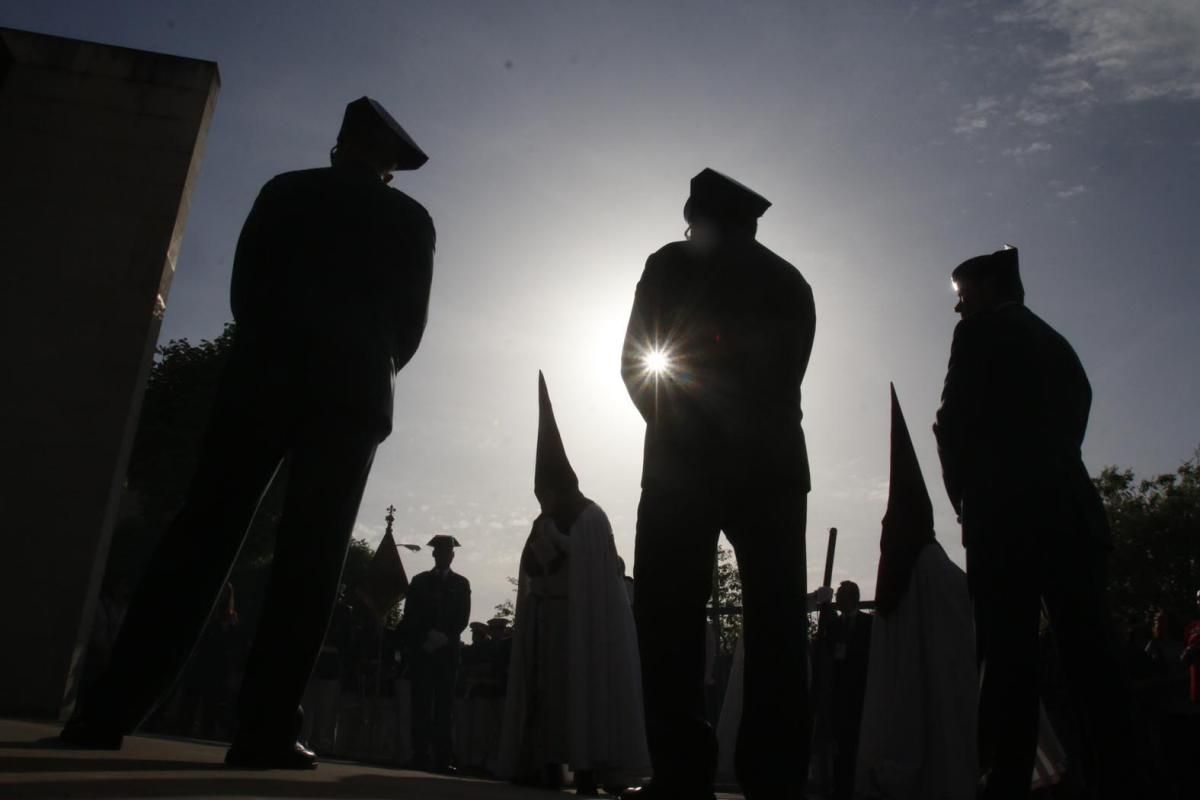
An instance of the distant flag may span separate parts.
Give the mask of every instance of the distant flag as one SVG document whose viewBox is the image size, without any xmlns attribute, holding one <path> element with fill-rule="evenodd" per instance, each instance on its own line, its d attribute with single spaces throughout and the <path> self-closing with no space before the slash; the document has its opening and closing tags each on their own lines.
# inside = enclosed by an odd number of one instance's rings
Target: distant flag
<svg viewBox="0 0 1200 800">
<path fill-rule="evenodd" d="M 390 507 L 387 519 L 388 527 L 368 567 L 366 576 L 356 589 L 357 596 L 381 619 L 386 616 L 401 598 L 406 594 L 409 584 L 391 529 L 394 518 L 394 508 Z"/>
</svg>

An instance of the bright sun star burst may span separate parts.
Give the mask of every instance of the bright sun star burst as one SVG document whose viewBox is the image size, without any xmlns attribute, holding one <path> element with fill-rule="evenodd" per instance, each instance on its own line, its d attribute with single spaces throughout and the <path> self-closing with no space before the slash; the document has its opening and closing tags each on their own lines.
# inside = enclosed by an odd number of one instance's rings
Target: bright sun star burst
<svg viewBox="0 0 1200 800">
<path fill-rule="evenodd" d="M 643 358 L 643 362 L 645 369 L 648 373 L 656 376 L 665 374 L 669 372 L 671 364 L 669 354 L 664 349 L 656 348 L 647 351 Z"/>
</svg>

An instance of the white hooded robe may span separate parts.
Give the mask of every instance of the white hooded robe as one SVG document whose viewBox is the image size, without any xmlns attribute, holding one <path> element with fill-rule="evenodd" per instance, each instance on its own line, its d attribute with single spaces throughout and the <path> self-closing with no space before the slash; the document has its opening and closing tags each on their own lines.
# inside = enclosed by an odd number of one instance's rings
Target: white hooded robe
<svg viewBox="0 0 1200 800">
<path fill-rule="evenodd" d="M 649 773 L 649 759 L 646 745 L 636 630 L 610 523 L 602 509 L 593 503 L 581 512 L 565 537 L 548 514 L 539 518 L 530 537 L 534 552 L 548 552 L 547 542 L 566 549 L 565 625 L 546 617 L 561 614 L 532 593 L 533 577 L 523 572 L 519 577 L 512 652 L 498 771 L 503 778 L 520 778 L 564 757 L 571 771 L 596 770 L 600 781 L 629 781 Z M 563 742 L 533 728 L 543 724 L 566 732 Z M 550 680 L 536 680 L 538 673 Z"/>
</svg>

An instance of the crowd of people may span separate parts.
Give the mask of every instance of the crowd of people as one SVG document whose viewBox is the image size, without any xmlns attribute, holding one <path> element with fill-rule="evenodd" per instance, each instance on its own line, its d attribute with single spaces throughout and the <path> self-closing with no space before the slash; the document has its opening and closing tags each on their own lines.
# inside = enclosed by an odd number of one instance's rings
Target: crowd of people
<svg viewBox="0 0 1200 800">
<path fill-rule="evenodd" d="M 412 682 L 407 666 L 402 628 L 381 625 L 376 615 L 343 599 L 336 606 L 326 639 L 303 698 L 304 719 L 299 738 L 312 748 L 330 757 L 413 767 Z M 875 614 L 862 610 L 858 584 L 843 580 L 830 604 L 829 594 L 818 591 L 809 600 L 816 613 L 813 629 L 802 622 L 781 635 L 811 636 L 813 731 L 810 782 L 828 798 L 852 798 Z M 1200 591 L 1194 619 L 1178 625 L 1162 610 L 1124 620 L 1119 632 L 1136 695 L 1152 717 L 1151 731 L 1168 767 L 1182 776 L 1194 754 L 1197 732 L 1187 727 L 1200 710 Z M 499 777 L 499 756 L 513 640 L 512 615 L 470 622 L 455 673 L 450 764 L 466 774 Z M 246 648 L 233 586 L 229 583 L 182 678 L 171 695 L 144 726 L 147 731 L 226 742 L 234 735 L 234 705 Z M 744 650 L 720 651 L 714 635 L 706 656 L 708 695 L 705 718 L 715 727 L 720 748 L 717 783 L 735 784 L 732 755 L 740 713 Z M 1065 754 L 1078 746 L 1078 734 L 1072 730 L 1067 684 L 1055 657 L 1052 632 L 1044 624 L 1040 637 L 1041 691 L 1046 721 L 1053 720 L 1054 741 L 1043 743 L 1040 785 L 1073 784 Z M 121 612 L 106 603 L 100 612 L 89 658 L 102 660 Z M 562 784 L 573 778 L 564 765 L 556 779 Z"/>
<path fill-rule="evenodd" d="M 301 741 L 327 756 L 410 767 L 415 765 L 412 731 L 412 679 L 405 658 L 403 628 L 382 626 L 376 615 L 343 599 L 336 606 L 326 639 L 304 696 Z M 827 798 L 852 798 L 865 699 L 874 614 L 861 610 L 859 585 L 843 580 L 830 604 L 828 594 L 818 591 L 809 598 L 818 620 L 811 635 L 813 731 L 810 780 Z M 1168 769 L 1183 777 L 1197 743 L 1194 719 L 1200 711 L 1200 591 L 1194 619 L 1177 625 L 1164 610 L 1125 620 L 1119 631 L 1135 693 L 1151 717 L 1150 731 Z M 500 747 L 513 646 L 512 615 L 470 622 L 455 670 L 450 765 L 469 775 L 500 776 Z M 182 678 L 171 695 L 143 727 L 152 732 L 229 742 L 234 732 L 234 704 L 246 650 L 233 585 L 229 583 Z M 1043 624 L 1040 636 L 1041 694 L 1046 724 L 1053 720 L 1053 741 L 1042 742 L 1040 785 L 1072 784 L 1076 779 L 1068 767 L 1066 753 L 1079 747 L 1079 735 L 1072 727 L 1066 678 L 1058 667 L 1051 629 Z M 715 635 L 706 655 L 708 698 L 705 717 L 715 727 L 720 749 L 717 782 L 735 784 L 732 755 L 740 713 L 744 651 L 722 652 L 715 646 Z M 89 658 L 102 660 L 121 611 L 104 604 Z M 782 635 L 810 636 L 809 626 L 801 623 Z M 563 762 L 555 779 L 561 784 L 573 779 Z"/>
<path fill-rule="evenodd" d="M 458 541 L 441 533 L 431 541 L 435 567 L 413 577 L 394 643 L 379 623 L 342 641 L 362 609 L 337 606 L 342 566 L 376 447 L 392 430 L 394 376 L 415 353 L 425 330 L 436 237 L 430 216 L 415 200 L 389 186 L 394 171 L 419 168 L 428 157 L 381 105 L 365 97 L 348 104 L 329 167 L 282 174 L 265 184 L 242 230 L 234 260 L 231 301 L 237 329 L 191 488 L 132 598 L 111 654 L 60 737 L 65 745 L 116 749 L 160 704 L 203 634 L 262 495 L 286 457 L 290 468 L 267 594 L 242 670 L 226 764 L 236 768 L 312 769 L 321 742 L 385 742 L 394 758 L 408 724 L 411 767 L 448 772 L 467 765 L 522 784 L 556 788 L 573 779 L 577 793 L 620 792 L 629 800 L 712 800 L 724 757 L 747 800 L 804 798 L 812 765 L 834 797 L 1018 800 L 1055 778 L 1066 751 L 1078 788 L 1093 797 L 1162 796 L 1120 643 L 1106 603 L 1109 522 L 1081 455 L 1092 399 L 1090 382 L 1071 344 L 1027 306 L 1014 246 L 970 258 L 952 270 L 959 316 L 933 431 L 947 497 L 961 525 L 967 570 L 950 562 L 935 536 L 933 507 L 894 388 L 891 397 L 890 490 L 881 530 L 874 616 L 859 614 L 857 588 L 845 583 L 817 638 L 787 634 L 808 612 L 806 532 L 811 475 L 800 398 L 817 327 L 813 289 L 799 270 L 757 240 L 757 225 L 771 201 L 714 169 L 693 176 L 683 208 L 684 236 L 651 254 L 635 290 L 619 373 L 646 426 L 634 556 L 632 602 L 606 513 L 580 490 L 540 374 L 538 447 L 533 486 L 540 510 L 522 551 L 513 632 L 460 643 L 470 615 L 470 581 L 450 569 Z M 734 549 L 742 586 L 742 636 L 725 702 L 737 724 L 711 720 L 708 608 L 721 533 Z M 1200 628 L 1191 625 L 1177 647 L 1165 620 L 1143 650 L 1153 671 L 1190 665 L 1194 700 Z M 1049 629 L 1064 702 L 1056 708 L 1041 631 Z M 363 706 L 356 717 L 339 705 L 357 692 Z M 311 714 L 298 711 L 307 690 Z"/>
</svg>

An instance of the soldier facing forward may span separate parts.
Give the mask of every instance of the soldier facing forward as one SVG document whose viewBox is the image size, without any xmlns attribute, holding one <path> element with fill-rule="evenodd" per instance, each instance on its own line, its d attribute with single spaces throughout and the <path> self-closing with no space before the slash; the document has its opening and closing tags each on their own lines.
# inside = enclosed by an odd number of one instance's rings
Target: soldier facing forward
<svg viewBox="0 0 1200 800">
<path fill-rule="evenodd" d="M 444 772 L 454 772 L 452 738 L 454 693 L 461 652 L 461 635 L 469 623 L 471 585 L 466 578 L 452 571 L 450 567 L 459 543 L 452 535 L 438 534 L 429 541 L 435 562 L 434 569 L 416 575 L 412 580 L 406 600 L 402 628 L 411 664 L 413 767 Z"/>
</svg>

